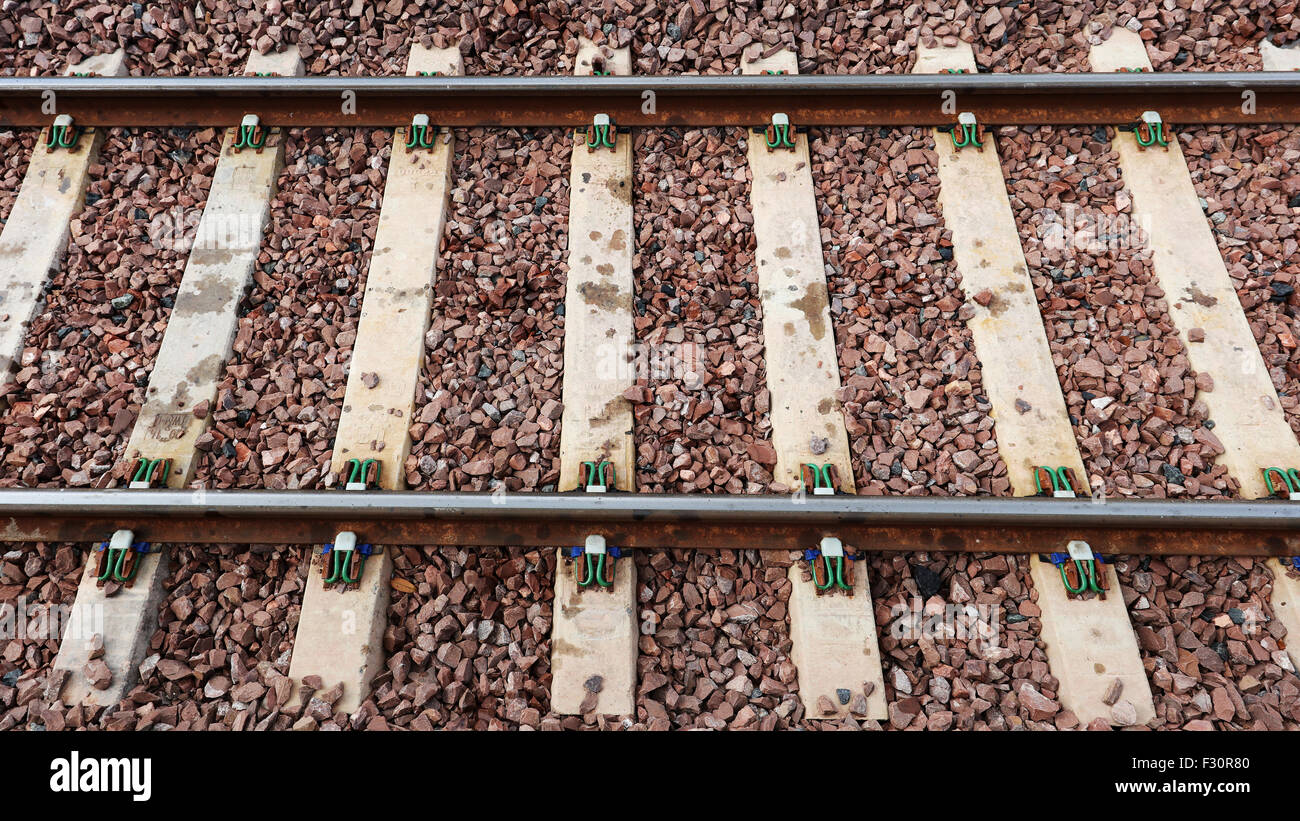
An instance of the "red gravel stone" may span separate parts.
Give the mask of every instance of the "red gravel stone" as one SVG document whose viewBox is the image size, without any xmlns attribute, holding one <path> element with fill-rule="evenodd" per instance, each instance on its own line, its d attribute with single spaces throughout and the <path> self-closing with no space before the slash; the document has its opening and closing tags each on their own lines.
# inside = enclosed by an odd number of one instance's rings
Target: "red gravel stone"
<svg viewBox="0 0 1300 821">
<path fill-rule="evenodd" d="M 1286 128 L 1235 126 L 1192 130 L 1180 136 L 1196 190 L 1206 203 L 1206 215 L 1284 410 L 1292 429 L 1300 435 L 1300 361 L 1296 349 L 1300 333 L 1300 266 L 1295 262 L 1300 243 L 1295 227 L 1296 208 L 1300 206 L 1300 138 Z"/>
<path fill-rule="evenodd" d="M 355 715 L 332 714 L 340 690 L 314 690 L 301 713 L 279 713 L 304 575 L 303 549 L 180 546 L 142 682 L 120 709 L 90 711 L 42 705 L 56 640 L 0 642 L 0 727 L 479 728 L 857 727 L 875 722 L 805 720 L 789 655 L 787 559 L 769 553 L 636 552 L 642 647 L 637 715 L 627 722 L 549 713 L 549 641 L 554 561 L 552 550 L 413 548 L 396 551 L 396 570 L 417 592 L 393 592 L 385 672 Z M 1250 0 L 1201 4 L 1035 3 L 901 9 L 879 0 L 853 5 L 672 0 L 640 16 L 630 2 L 446 3 L 431 9 L 400 2 L 241 0 L 210 8 L 171 2 L 135 7 L 19 2 L 0 17 L 0 74 L 58 74 L 84 57 L 124 46 L 132 74 L 237 74 L 251 51 L 297 48 L 311 74 L 402 74 L 411 41 L 442 47 L 460 39 L 468 74 L 568 73 L 581 35 L 631 49 L 637 73 L 735 72 L 745 44 L 797 48 L 802 73 L 907 72 L 918 43 L 972 41 L 983 71 L 1085 71 L 1088 45 L 1109 35 L 1111 22 L 1141 31 L 1157 70 L 1258 69 L 1260 40 L 1293 41 L 1300 29 L 1293 5 Z M 813 133 L 813 163 L 856 473 L 862 493 L 1001 494 L 1008 490 L 961 311 L 960 271 L 949 263 L 928 132 L 831 129 Z M 406 477 L 414 487 L 548 489 L 558 470 L 569 136 L 564 130 L 460 131 L 452 208 Z M 700 344 L 702 388 L 682 374 L 649 376 L 636 386 L 638 464 L 642 490 L 750 492 L 769 487 L 771 464 L 748 185 L 739 128 L 636 133 L 637 334 L 648 345 Z M 92 201 L 74 226 L 68 264 L 57 274 L 0 422 L 0 485 L 107 483 L 137 411 L 186 254 L 153 246 L 147 228 L 163 208 L 201 209 L 217 145 L 214 131 L 112 131 L 91 180 Z M 217 403 L 201 481 L 218 486 L 320 487 L 327 465 L 380 198 L 387 131 L 295 132 L 258 275 Z M 1231 495 L 1189 391 L 1211 387 L 1187 368 L 1141 254 L 1080 253 L 1030 261 L 1089 471 L 1107 477 L 1108 490 L 1134 495 L 1177 494 L 1161 465 L 1178 466 L 1188 495 Z M 972 555 L 870 557 L 892 728 L 1074 728 L 1037 640 L 1039 612 L 1021 558 Z M 1120 561 L 1121 584 L 1157 695 L 1157 727 L 1297 727 L 1300 684 L 1276 647 L 1285 634 L 1266 605 L 1271 577 L 1261 563 L 1175 558 Z M 1298 432 L 1295 294 L 1279 292 L 1294 284 L 1291 177 L 1300 146 L 1285 130 L 1211 128 L 1182 135 L 1197 184 L 1289 419 Z M 1112 154 L 1089 133 L 1040 128 L 1000 139 L 1026 249 L 1033 257 L 1046 208 L 1126 213 Z M 7 546 L 0 564 L 0 601 L 70 602 L 85 554 L 66 545 Z M 1000 616 L 999 644 L 892 635 L 897 606 L 919 597 L 932 612 L 949 605 L 986 605 Z M 0 220 L 10 210 L 36 131 L 0 131 Z M 1122 445 L 1089 408 L 1093 386 L 1107 387 Z M 134 303 L 119 312 L 108 300 L 130 293 Z M 1143 386 L 1144 366 L 1157 370 L 1158 386 Z"/>
<path fill-rule="evenodd" d="M 34 129 L 11 129 L 0 131 L 0 229 L 8 218 L 14 203 L 17 198 L 34 147 L 40 132 Z"/>
<path fill-rule="evenodd" d="M 914 554 L 873 554 L 868 557 L 892 727 L 934 726 L 961 729 L 1053 728 L 1058 684 L 1048 671 L 1045 653 L 1040 644 L 1038 616 L 1024 617 L 1016 605 L 1034 597 L 1025 557 L 979 554 Z"/>
<path fill-rule="evenodd" d="M 960 314 L 964 300 L 939 202 L 933 142 L 928 130 L 890 131 L 828 128 L 815 136 L 811 147 L 841 378 L 841 392 L 859 494 L 953 495 L 1008 494 L 1011 488 L 998 449 L 973 341 Z"/>
<path fill-rule="evenodd" d="M 395 574 L 416 584 L 416 593 L 393 592 L 384 642 L 389 655 L 388 669 L 375 679 L 372 698 L 362 704 L 361 714 L 382 715 L 390 726 L 417 729 L 498 729 L 541 726 L 541 716 L 549 711 L 551 604 L 556 555 L 552 549 L 516 549 L 406 548 L 395 552 Z"/>
<path fill-rule="evenodd" d="M 1156 703 L 1155 728 L 1174 729 L 1194 721 L 1208 721 L 1218 729 L 1295 729 L 1300 726 L 1300 682 L 1279 642 L 1289 639 L 1284 626 L 1276 620 L 1269 602 L 1273 576 L 1267 564 L 1246 559 L 1169 556 L 1162 559 L 1122 557 L 1117 565 L 1122 595 L 1127 603 Z"/>
<path fill-rule="evenodd" d="M 424 490 L 483 490 L 503 484 L 507 490 L 552 490 L 558 477 L 563 365 L 563 320 L 570 141 L 567 131 L 552 129 L 533 131 L 473 129 L 456 133 L 457 155 L 445 243 L 436 284 L 431 321 L 411 429 L 412 448 L 406 466 L 408 486 Z"/>
<path fill-rule="evenodd" d="M 1083 71 L 1091 39 L 1109 37 L 1112 25 L 1127 25 L 1143 35 L 1156 70 L 1260 69 L 1258 45 L 1267 36 L 1282 45 L 1300 36 L 1300 22 L 1293 5 L 1260 0 L 1162 5 L 1130 2 L 1042 2 L 1014 5 L 979 0 L 971 4 L 910 6 L 867 0 L 847 6 L 807 0 L 779 4 L 757 0 L 667 0 L 641 12 L 635 4 L 560 0 L 484 4 L 463 0 L 426 6 L 395 0 L 386 2 L 273 0 L 235 0 L 210 8 L 179 2 L 153 3 L 137 12 L 131 4 L 119 9 L 91 0 L 58 3 L 20 2 L 0 20 L 0 73 L 55 75 L 89 55 L 125 48 L 131 74 L 196 76 L 239 73 L 249 54 L 296 47 L 311 75 L 402 74 L 411 42 L 442 46 L 460 41 L 468 74 L 569 74 L 581 35 L 613 47 L 630 46 L 637 74 L 726 73 L 737 69 L 746 44 L 798 50 L 801 73 L 871 73 L 908 71 L 917 44 L 972 42 L 982 71 Z"/>
<path fill-rule="evenodd" d="M 0 486 L 103 486 L 110 482 L 142 403 L 150 369 L 162 340 L 173 299 L 187 259 L 187 242 L 169 227 L 183 222 L 176 216 L 199 211 L 205 202 L 218 151 L 213 129 L 110 129 L 97 164 L 91 166 L 86 208 L 73 220 L 66 260 L 50 279 L 45 308 L 29 326 L 15 380 L 8 389 L 8 406 L 0 417 L 0 458 L 8 469 L 0 475 Z M 128 300 L 126 307 L 115 308 L 112 300 Z"/>
<path fill-rule="evenodd" d="M 759 556 L 758 551 L 636 551 L 640 639 L 637 721 L 652 730 L 686 727 L 717 729 L 770 729 L 792 725 L 802 717 L 793 662 L 788 657 L 790 646 L 787 605 L 790 589 L 784 563 L 776 553 Z"/>
<path fill-rule="evenodd" d="M 212 423 L 195 474 L 195 484 L 220 487 L 310 488 L 331 484 L 328 474 L 333 438 L 339 417 L 379 211 L 391 131 L 354 129 L 292 130 L 287 134 L 285 163 L 271 207 L 271 218 L 254 271 L 252 288 L 241 307 L 241 319 L 212 414 Z"/>
<path fill-rule="evenodd" d="M 73 603 L 86 555 L 85 546 L 38 543 L 32 544 L 0 544 L 0 607 L 14 634 L 0 640 L 0 729 L 28 728 L 29 724 L 42 724 L 48 729 L 54 729 L 61 716 L 46 715 L 41 709 L 41 699 L 36 697 L 46 688 L 51 674 L 49 670 L 57 654 L 62 624 L 56 617 Z M 24 629 L 18 632 L 20 620 Z"/>
<path fill-rule="evenodd" d="M 1026 257 L 1071 418 L 1094 492 L 1102 491 L 1109 496 L 1184 496 L 1211 498 L 1235 493 L 1236 484 L 1213 459 L 1222 448 L 1206 423 L 1208 408 L 1196 400 L 1198 381 L 1168 313 L 1168 300 L 1153 274 L 1145 230 L 1132 217 L 1131 198 L 1122 185 L 1117 156 L 1099 131 L 1047 128 L 1000 129 L 998 146 Z"/>
<path fill-rule="evenodd" d="M 749 453 L 751 446 L 770 437 L 769 404 L 763 361 L 762 307 L 758 292 L 749 197 L 749 176 L 740 129 L 644 130 L 636 132 L 633 210 L 637 244 L 633 262 L 637 290 L 634 306 L 634 329 L 646 363 L 637 383 L 651 390 L 655 402 L 634 406 L 639 492 L 761 492 L 773 482 L 770 471 Z"/>
</svg>

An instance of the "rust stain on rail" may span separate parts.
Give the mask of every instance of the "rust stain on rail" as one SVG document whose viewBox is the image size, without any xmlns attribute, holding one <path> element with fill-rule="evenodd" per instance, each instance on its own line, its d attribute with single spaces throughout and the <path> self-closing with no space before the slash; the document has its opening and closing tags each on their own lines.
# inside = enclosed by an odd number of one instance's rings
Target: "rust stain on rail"
<svg viewBox="0 0 1300 821">
<path fill-rule="evenodd" d="M 248 113 L 257 113 L 270 126 L 408 126 L 415 112 L 427 113 L 433 122 L 443 126 L 568 127 L 590 124 L 595 114 L 604 113 L 623 126 L 756 126 L 769 121 L 773 112 L 784 112 L 798 125 L 833 126 L 934 126 L 950 124 L 956 119 L 938 94 L 765 93 L 728 95 L 658 91 L 654 108 L 648 111 L 640 93 L 612 92 L 504 94 L 477 97 L 428 91 L 399 94 L 357 94 L 355 113 L 343 115 L 337 95 L 280 92 L 263 95 L 194 95 L 177 92 L 155 95 L 61 92 L 58 97 L 58 112 L 70 114 L 80 126 L 231 126 Z M 1158 110 L 1165 122 L 1173 124 L 1276 124 L 1300 122 L 1300 91 L 1259 91 L 1254 109 L 1244 110 L 1240 90 L 1205 90 L 1196 94 L 1167 92 L 1079 93 L 1001 93 L 973 91 L 960 94 L 959 109 L 972 112 L 986 125 L 1113 125 L 1135 122 L 1145 110 Z M 0 126 L 38 126 L 50 124 L 38 97 L 14 96 L 0 99 Z"/>
<path fill-rule="evenodd" d="M 628 548 L 737 549 L 788 550 L 815 546 L 823 536 L 834 535 L 855 549 L 874 551 L 1033 553 L 1061 550 L 1069 540 L 1084 539 L 1096 550 L 1108 554 L 1286 556 L 1300 553 L 1300 534 L 1293 530 L 1249 529 L 1242 530 L 1170 528 L 1127 529 L 1091 527 L 877 525 L 856 522 L 821 525 L 703 521 L 696 520 L 612 522 L 598 519 L 462 518 L 449 519 L 321 518 L 156 517 L 120 518 L 70 515 L 60 518 L 12 516 L 0 530 L 0 542 L 100 542 L 117 529 L 132 529 L 137 539 L 159 543 L 240 544 L 244 543 L 319 544 L 332 541 L 339 531 L 354 531 L 360 541 L 389 545 L 516 546 L 557 546 L 581 544 L 589 534 L 602 534 L 611 545 Z"/>
</svg>

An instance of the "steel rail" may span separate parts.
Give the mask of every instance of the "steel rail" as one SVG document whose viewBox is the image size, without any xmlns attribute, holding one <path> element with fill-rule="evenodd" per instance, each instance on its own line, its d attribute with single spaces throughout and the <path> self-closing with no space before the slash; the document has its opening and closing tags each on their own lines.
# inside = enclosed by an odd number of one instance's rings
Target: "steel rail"
<svg viewBox="0 0 1300 821">
<path fill-rule="evenodd" d="M 815 546 L 823 536 L 835 535 L 854 548 L 867 550 L 1033 552 L 1062 550 L 1068 540 L 1081 539 L 1105 553 L 1286 556 L 1300 553 L 1300 506 L 1281 501 L 1238 502 L 1001 498 L 943 498 L 856 496 L 822 497 L 622 494 L 460 493 L 319 491 L 0 489 L 0 542 L 103 541 L 119 528 L 134 530 L 137 539 L 155 542 L 321 544 L 345 529 L 356 532 L 361 541 L 389 545 L 550 546 L 581 544 L 588 534 L 602 534 L 611 545 L 633 548 L 706 548 L 793 549 Z"/>
<path fill-rule="evenodd" d="M 605 112 L 620 126 L 760 126 L 775 112 L 785 112 L 796 125 L 837 126 L 951 125 L 959 111 L 971 111 L 987 125 L 1114 125 L 1134 122 L 1145 110 L 1156 110 L 1172 124 L 1292 123 L 1300 121 L 1300 74 L 1293 72 L 1212 72 L 1118 73 L 795 75 L 783 76 L 693 75 L 612 77 L 436 77 L 0 78 L 0 126 L 48 126 L 56 113 L 71 115 L 82 126 L 232 126 L 252 112 L 269 126 L 397 126 L 409 124 L 414 113 L 426 113 L 435 124 L 449 126 L 581 126 Z"/>
</svg>

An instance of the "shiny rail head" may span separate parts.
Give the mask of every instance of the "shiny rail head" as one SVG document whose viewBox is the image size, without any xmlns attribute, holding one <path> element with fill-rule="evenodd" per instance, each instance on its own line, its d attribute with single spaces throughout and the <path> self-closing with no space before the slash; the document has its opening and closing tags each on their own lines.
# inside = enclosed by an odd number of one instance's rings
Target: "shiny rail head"
<svg viewBox="0 0 1300 821">
<path fill-rule="evenodd" d="M 0 77 L 0 95 L 40 95 L 46 90 L 106 93 L 134 96 L 191 94 L 197 96 L 216 93 L 242 97 L 291 93 L 332 94 L 348 89 L 384 94 L 443 92 L 474 95 L 499 93 L 568 92 L 578 97 L 591 92 L 630 92 L 647 88 L 696 94 L 722 94 L 803 91 L 844 94 L 869 93 L 928 93 L 945 89 L 1020 94 L 1054 91 L 1103 93 L 1145 91 L 1186 93 L 1253 88 L 1274 91 L 1300 91 L 1300 78 L 1291 71 L 1153 72 L 1134 73 L 1090 72 L 1057 73 L 891 74 L 839 75 L 822 74 L 744 75 L 614 75 L 602 77 L 563 75 L 525 76 L 483 76 L 459 75 L 369 77 L 272 76 L 186 77 Z"/>
<path fill-rule="evenodd" d="M 1234 502 L 1003 498 L 713 496 L 626 494 L 465 493 L 286 491 L 0 489 L 0 541 L 92 541 L 126 527 L 155 542 L 312 544 L 327 541 L 340 530 L 352 530 L 369 543 L 524 546 L 576 545 L 595 532 L 615 546 L 794 550 L 832 535 L 857 548 L 876 550 L 981 551 L 1017 553 L 1054 551 L 1073 539 L 1084 539 L 1106 552 L 1284 556 L 1300 553 L 1300 506 L 1284 501 Z"/>
<path fill-rule="evenodd" d="M 795 123 L 817 126 L 886 125 L 945 125 L 954 120 L 944 101 L 954 94 L 963 109 L 989 125 L 1116 125 L 1130 122 L 1147 110 L 1157 110 L 1170 123 L 1279 123 L 1300 121 L 1300 76 L 1295 72 L 1168 72 L 1164 73 L 1115 73 L 814 75 L 438 77 L 0 78 L 0 126 L 41 126 L 50 123 L 44 96 L 53 92 L 59 109 L 87 126 L 234 126 L 251 108 L 271 126 L 403 126 L 421 111 L 444 126 L 579 126 L 604 112 L 622 126 L 752 126 L 768 121 L 775 110 L 787 113 Z M 349 94 L 355 103 L 345 114 L 339 100 Z"/>
</svg>

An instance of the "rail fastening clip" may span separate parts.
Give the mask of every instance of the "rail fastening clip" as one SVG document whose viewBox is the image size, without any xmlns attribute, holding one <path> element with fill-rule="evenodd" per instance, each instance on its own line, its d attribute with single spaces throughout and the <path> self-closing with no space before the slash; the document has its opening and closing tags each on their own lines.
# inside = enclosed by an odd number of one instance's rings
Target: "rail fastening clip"
<svg viewBox="0 0 1300 821">
<path fill-rule="evenodd" d="M 378 550 L 371 544 L 358 544 L 356 534 L 351 531 L 344 531 L 336 535 L 335 542 L 324 544 L 321 554 L 321 571 L 323 583 L 326 589 L 338 583 L 342 591 L 359 584 L 364 572 L 365 560 Z"/>
<path fill-rule="evenodd" d="M 1135 138 L 1140 150 L 1158 145 L 1168 151 L 1168 134 L 1165 130 L 1165 125 L 1157 111 L 1144 111 L 1139 121 L 1133 127 Z"/>
<path fill-rule="evenodd" d="M 358 458 L 352 458 L 345 461 L 345 470 L 348 476 L 343 489 L 350 491 L 373 490 L 379 486 L 382 465 L 378 460 L 373 458 L 362 460 Z"/>
<path fill-rule="evenodd" d="M 583 126 L 575 129 L 575 135 L 585 136 L 587 146 L 589 151 L 594 151 L 600 148 L 607 148 L 612 151 L 616 149 L 617 134 L 625 130 L 617 128 L 608 114 L 604 113 L 595 114 L 592 126 Z"/>
<path fill-rule="evenodd" d="M 754 128 L 755 133 L 761 132 L 764 136 L 766 146 L 769 152 L 779 149 L 793 151 L 797 147 L 794 138 L 797 129 L 792 128 L 788 114 L 779 112 L 772 115 L 771 123 L 761 128 Z"/>
<path fill-rule="evenodd" d="M 594 584 L 605 589 L 612 589 L 616 576 L 616 564 L 622 553 L 618 547 L 607 547 L 603 535 L 587 535 L 584 546 L 568 548 L 567 555 L 570 561 L 575 581 L 581 589 L 587 589 Z"/>
<path fill-rule="evenodd" d="M 1067 543 L 1067 552 L 1052 552 L 1047 559 L 1058 568 L 1064 586 L 1070 598 L 1078 597 L 1088 592 L 1097 593 L 1100 599 L 1104 599 L 1108 589 L 1104 558 L 1099 554 L 1094 554 L 1087 541 L 1074 540 Z"/>
<path fill-rule="evenodd" d="M 56 151 L 60 149 L 74 151 L 86 129 L 75 126 L 73 119 L 69 114 L 61 114 L 56 116 L 54 122 L 50 128 L 46 147 L 51 151 Z"/>
<path fill-rule="evenodd" d="M 958 121 L 954 124 L 946 126 L 940 126 L 938 130 L 947 132 L 951 139 L 954 150 L 960 151 L 964 148 L 972 146 L 982 152 L 984 145 L 979 136 L 980 128 L 976 116 L 973 112 L 961 112 L 958 116 Z"/>
<path fill-rule="evenodd" d="M 1034 472 L 1037 495 L 1046 495 L 1050 489 L 1053 498 L 1076 498 L 1079 488 L 1076 478 L 1072 469 L 1064 466 L 1053 468 L 1049 466 L 1036 466 Z"/>
<path fill-rule="evenodd" d="M 408 138 L 404 144 L 408 152 L 417 149 L 430 149 L 434 147 L 439 130 L 438 126 L 430 124 L 430 119 L 427 114 L 421 113 L 414 116 L 408 132 Z"/>
<path fill-rule="evenodd" d="M 1269 496 L 1296 501 L 1300 501 L 1300 471 L 1296 468 L 1286 468 L 1273 466 L 1264 468 L 1262 470 Z M 1274 477 L 1279 480 L 1275 484 Z"/>
<path fill-rule="evenodd" d="M 809 565 L 818 596 L 838 590 L 844 591 L 849 597 L 854 594 L 855 577 L 852 563 L 862 558 L 861 554 L 849 554 L 845 552 L 843 544 L 840 539 L 833 537 L 822 537 L 818 548 L 804 550 L 803 558 Z"/>
<path fill-rule="evenodd" d="M 172 459 L 149 459 L 141 456 L 136 462 L 131 481 L 128 486 L 129 489 L 146 489 L 166 486 L 167 479 L 171 472 L 172 466 Z"/>
<path fill-rule="evenodd" d="M 133 531 L 121 529 L 113 533 L 110 540 L 100 544 L 96 550 L 99 554 L 96 566 L 96 582 L 98 587 L 102 587 L 111 580 L 125 586 L 130 586 L 138 572 L 140 556 L 153 551 L 149 542 L 135 542 Z"/>
<path fill-rule="evenodd" d="M 236 138 L 233 144 L 233 150 L 237 152 L 246 148 L 260 150 L 264 147 L 269 131 L 260 124 L 260 118 L 255 114 L 246 114 L 237 130 Z"/>
<path fill-rule="evenodd" d="M 613 462 L 606 460 L 582 461 L 580 468 L 580 485 L 587 493 L 603 493 L 616 489 L 616 470 Z"/>
<path fill-rule="evenodd" d="M 805 490 L 810 492 L 814 495 L 835 495 L 838 487 L 837 472 L 834 464 L 830 463 L 819 465 L 812 463 L 802 463 L 800 473 L 800 478 Z"/>
</svg>

